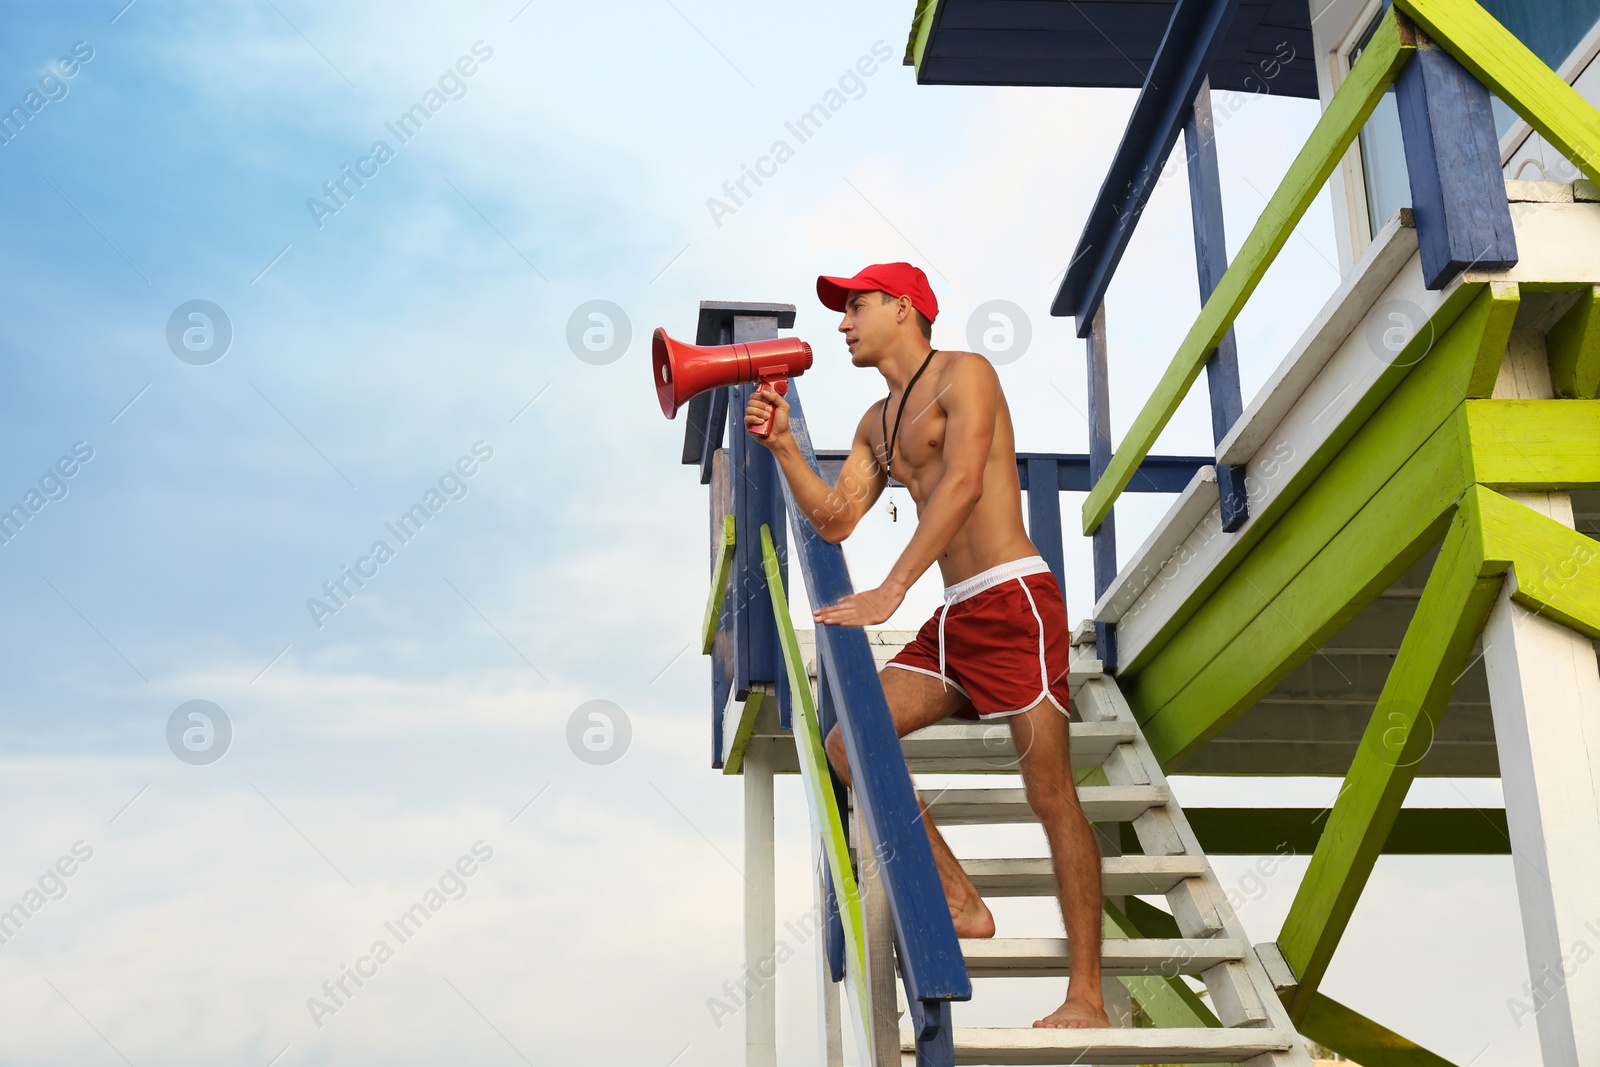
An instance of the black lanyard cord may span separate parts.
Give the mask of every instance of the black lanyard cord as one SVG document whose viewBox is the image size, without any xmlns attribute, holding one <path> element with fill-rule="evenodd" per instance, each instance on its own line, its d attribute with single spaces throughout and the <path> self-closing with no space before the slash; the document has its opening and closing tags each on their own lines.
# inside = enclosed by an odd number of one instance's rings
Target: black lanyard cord
<svg viewBox="0 0 1600 1067">
<path fill-rule="evenodd" d="M 909 395 L 917 381 L 930 364 L 937 350 L 930 350 L 918 371 L 914 374 L 903 393 L 899 406 L 892 436 L 888 433 L 886 414 L 888 401 L 887 396 L 880 412 L 881 431 L 885 436 L 885 470 L 892 478 L 892 462 L 895 440 L 898 434 L 898 430 Z"/>
</svg>

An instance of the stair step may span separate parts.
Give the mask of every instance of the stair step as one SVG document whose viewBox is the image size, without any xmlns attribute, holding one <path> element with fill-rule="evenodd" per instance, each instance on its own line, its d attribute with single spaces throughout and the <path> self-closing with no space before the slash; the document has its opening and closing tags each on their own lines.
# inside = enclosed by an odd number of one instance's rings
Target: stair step
<svg viewBox="0 0 1600 1067">
<path fill-rule="evenodd" d="M 1101 965 L 1103 974 L 1118 976 L 1145 975 L 1199 975 L 1214 965 L 1243 959 L 1248 947 L 1241 941 L 1227 938 L 1185 939 L 1106 938 L 1102 943 Z M 959 943 L 971 978 L 1065 976 L 1070 973 L 1068 941 L 1064 938 L 961 939 Z"/>
<path fill-rule="evenodd" d="M 981 825 L 1037 822 L 1023 788 L 995 788 L 991 789 L 939 789 L 920 790 L 918 796 L 927 806 L 935 821 L 942 825 Z M 1163 806 L 1170 802 L 1170 791 L 1164 786 L 1078 786 L 1077 793 L 1080 804 L 1089 821 L 1099 823 L 1131 821 L 1151 808 Z"/>
<path fill-rule="evenodd" d="M 1116 857 L 1105 857 L 1102 861 L 1102 884 L 1104 894 L 1111 896 L 1165 894 L 1184 879 L 1203 876 L 1207 863 L 1203 856 L 1153 856 L 1129 855 Z M 979 859 L 963 860 L 961 864 L 982 896 L 1054 896 L 1057 889 L 1050 858 L 1021 858 Z"/>
<path fill-rule="evenodd" d="M 955 1028 L 953 1034 L 956 1064 L 1007 1065 L 1055 1064 L 1086 1062 L 1097 1064 L 1128 1064 L 1214 1062 L 1241 1062 L 1258 1055 L 1290 1049 L 1299 1040 L 1291 1031 L 1265 1028 L 1116 1028 L 1094 1029 L 1017 1028 Z M 914 1051 L 914 1047 L 902 1037 L 902 1051 Z"/>
<path fill-rule="evenodd" d="M 991 722 L 962 722 L 949 720 L 906 735 L 901 741 L 911 773 L 1017 773 L 1018 768 L 1009 726 L 1002 720 Z M 1137 731 L 1131 723 L 1111 722 L 1070 723 L 1071 765 L 1081 769 L 1100 766 L 1117 745 L 1132 741 Z"/>
</svg>

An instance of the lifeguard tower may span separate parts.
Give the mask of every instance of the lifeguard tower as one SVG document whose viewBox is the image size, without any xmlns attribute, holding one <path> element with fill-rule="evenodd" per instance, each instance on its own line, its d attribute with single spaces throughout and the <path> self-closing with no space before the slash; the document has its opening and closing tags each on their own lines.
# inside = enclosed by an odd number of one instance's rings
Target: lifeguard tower
<svg viewBox="0 0 1600 1067">
<path fill-rule="evenodd" d="M 690 407 L 683 459 L 710 489 L 711 580 L 703 644 L 713 663 L 711 766 L 744 777 L 748 1064 L 777 1063 L 773 990 L 773 775 L 799 773 L 808 799 L 827 956 L 818 1002 L 827 1063 L 917 1064 L 1308 1063 L 1307 1038 L 1367 1067 L 1446 1065 L 1404 1037 L 1405 1018 L 1367 1019 L 1318 988 L 1380 853 L 1512 855 L 1540 1045 L 1546 1064 L 1600 1066 L 1600 964 L 1573 966 L 1574 946 L 1600 944 L 1600 265 L 1600 0 L 1247 0 L 926 0 L 915 11 L 907 57 L 920 83 L 1138 88 L 1137 104 L 1050 311 L 1074 321 L 1086 370 L 1092 432 L 1085 454 L 1019 454 L 1031 540 L 1063 579 L 1061 492 L 1086 494 L 1072 532 L 1093 538 L 1096 603 L 1074 636 L 1072 756 L 1084 808 L 1104 839 L 1106 999 L 1119 1026 L 1094 1031 L 960 1026 L 974 976 L 1067 976 L 1073 949 L 1063 938 L 959 940 L 952 929 L 920 818 L 914 774 L 963 774 L 972 786 L 922 793 L 934 819 L 949 825 L 1029 822 L 1005 728 L 951 721 L 896 739 L 876 672 L 909 633 L 793 625 L 786 586 L 795 564 L 814 604 L 852 591 L 842 554 L 794 516 L 771 457 L 741 432 L 748 385 L 700 395 Z M 1201 312 L 1153 388 L 1121 441 L 1110 439 L 1105 292 L 1155 183 L 1181 138 L 1187 160 Z M 1233 322 L 1323 186 L 1331 185 L 1343 280 L 1254 398 L 1241 397 Z M 1225 252 L 1211 98 L 1213 89 L 1318 98 L 1322 115 L 1231 262 Z M 1312 857 L 1282 929 L 1263 943 L 1248 939 L 1207 857 L 1283 851 Z M 1166 781 L 1182 774 L 1329 776 L 1343 780 L 1332 808 L 1181 808 Z M 794 323 L 791 304 L 702 303 L 699 344 L 768 338 Z M 1201 457 L 1151 455 L 1155 440 L 1204 371 L 1216 450 Z M 1498 776 L 1505 809 L 1401 807 L 1416 776 Z M 1023 856 L 964 861 L 986 896 L 1052 896 L 1048 859 Z M 1171 507 L 1119 568 L 1114 507 L 1123 492 L 1167 493 Z M 791 393 L 794 431 L 811 463 L 832 483 L 844 453 L 812 447 L 798 385 Z M 848 795 L 831 773 L 820 740 L 838 722 L 857 774 Z"/>
</svg>

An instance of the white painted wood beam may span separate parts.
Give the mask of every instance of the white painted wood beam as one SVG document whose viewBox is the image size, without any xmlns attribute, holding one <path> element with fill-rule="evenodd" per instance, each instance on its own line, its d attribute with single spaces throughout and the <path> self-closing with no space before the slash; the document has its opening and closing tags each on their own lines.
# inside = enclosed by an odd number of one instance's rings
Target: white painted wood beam
<svg viewBox="0 0 1600 1067">
<path fill-rule="evenodd" d="M 746 1026 L 746 1067 L 776 1067 L 776 1002 L 774 788 L 772 751 L 773 741 L 754 737 L 745 754 L 743 770 L 744 796 L 745 958 L 745 979 L 751 988 L 745 1008 Z"/>
</svg>

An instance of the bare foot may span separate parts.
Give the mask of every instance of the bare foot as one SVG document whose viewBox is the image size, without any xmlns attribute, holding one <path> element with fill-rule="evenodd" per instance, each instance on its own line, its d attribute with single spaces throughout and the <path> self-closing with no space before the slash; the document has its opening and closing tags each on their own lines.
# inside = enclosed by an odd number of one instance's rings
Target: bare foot
<svg viewBox="0 0 1600 1067">
<path fill-rule="evenodd" d="M 1070 995 L 1062 1006 L 1044 1018 L 1033 1022 L 1034 1028 L 1095 1028 L 1110 1027 L 1110 1022 L 1101 1002 L 1091 1003 L 1081 999 L 1075 999 Z"/>
<path fill-rule="evenodd" d="M 995 934 L 995 924 L 991 913 L 980 897 L 974 897 L 967 906 L 961 908 L 951 903 L 950 910 L 955 932 L 959 938 L 992 938 Z"/>
</svg>

